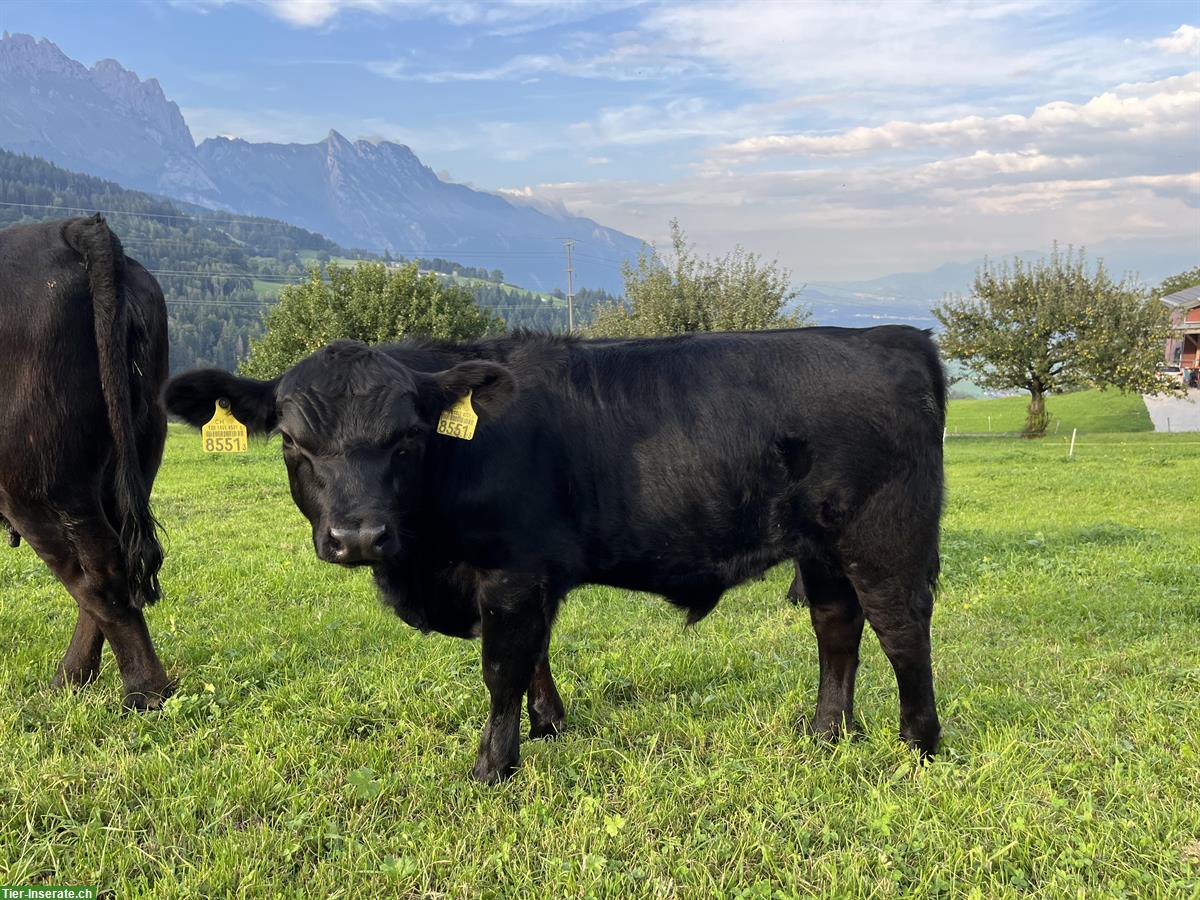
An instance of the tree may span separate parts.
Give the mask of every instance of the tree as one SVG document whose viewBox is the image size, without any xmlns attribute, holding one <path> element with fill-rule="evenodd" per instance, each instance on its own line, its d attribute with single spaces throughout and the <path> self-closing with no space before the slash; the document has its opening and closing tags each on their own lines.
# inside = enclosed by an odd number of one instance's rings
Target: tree
<svg viewBox="0 0 1200 900">
<path fill-rule="evenodd" d="M 671 220 L 671 258 L 662 258 L 654 248 L 643 248 L 636 265 L 623 264 L 624 302 L 599 306 L 588 332 L 594 336 L 648 336 L 694 332 L 801 327 L 810 317 L 807 309 L 784 313 L 785 305 L 797 295 L 789 286 L 790 273 L 775 262 L 764 264 L 761 257 L 740 247 L 715 260 L 696 256 L 677 220 Z"/>
<path fill-rule="evenodd" d="M 1154 292 L 1155 297 L 1160 299 L 1174 293 L 1200 284 L 1200 265 L 1187 271 L 1165 278 Z"/>
<path fill-rule="evenodd" d="M 503 329 L 503 321 L 476 306 L 470 293 L 461 287 L 441 283 L 437 278 L 419 274 L 416 261 L 391 270 L 382 263 L 360 263 L 350 268 L 331 263 L 326 267 L 312 266 L 304 283 L 283 287 L 277 304 L 265 314 L 265 334 L 252 342 L 249 356 L 241 366 L 242 373 L 259 378 L 272 378 L 330 341 L 340 338 L 357 339 L 371 344 L 398 340 L 410 335 L 455 341 L 468 340 Z"/>
<path fill-rule="evenodd" d="M 1026 437 L 1043 436 L 1048 422 L 1044 399 L 1047 395 L 1091 385 L 1155 394 L 1166 388 L 1156 374 L 1168 328 L 1166 309 L 1160 301 L 1128 277 L 1118 283 L 1112 281 L 1101 262 L 1090 273 L 1082 251 L 1062 253 L 1056 245 L 1049 258 L 1026 265 L 1019 258 L 997 267 L 987 261 L 976 276 L 972 296 L 949 298 L 932 311 L 944 329 L 939 341 L 943 354 L 964 363 L 983 387 L 1020 388 L 1031 393 L 1024 431 Z"/>
</svg>

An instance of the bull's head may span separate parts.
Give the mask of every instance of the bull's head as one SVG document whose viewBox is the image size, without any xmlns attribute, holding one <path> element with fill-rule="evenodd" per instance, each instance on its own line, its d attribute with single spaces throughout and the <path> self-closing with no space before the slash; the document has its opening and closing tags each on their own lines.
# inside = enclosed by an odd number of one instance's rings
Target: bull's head
<svg viewBox="0 0 1200 900">
<path fill-rule="evenodd" d="M 500 414 L 516 394 L 516 382 L 507 368 L 485 361 L 468 361 L 432 375 L 414 371 L 383 352 L 354 341 L 336 341 L 269 382 L 241 377 L 216 369 L 196 370 L 170 380 L 164 398 L 169 411 L 199 428 L 212 417 L 215 403 L 223 397 L 251 434 L 279 433 L 293 500 L 312 525 L 314 547 L 321 560 L 346 565 L 377 565 L 400 560 L 409 548 L 404 522 L 420 497 L 424 455 L 440 413 L 471 391 L 473 406 L 486 420 Z"/>
</svg>

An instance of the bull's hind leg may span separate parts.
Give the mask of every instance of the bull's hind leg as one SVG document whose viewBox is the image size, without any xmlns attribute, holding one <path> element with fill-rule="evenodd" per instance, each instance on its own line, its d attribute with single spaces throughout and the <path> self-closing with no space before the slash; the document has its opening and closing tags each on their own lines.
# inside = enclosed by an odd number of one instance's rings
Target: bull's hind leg
<svg viewBox="0 0 1200 900">
<path fill-rule="evenodd" d="M 550 631 L 547 627 L 544 644 L 544 648 L 533 672 L 528 691 L 528 709 L 530 721 L 530 739 L 537 739 L 558 736 L 565 728 L 565 710 L 563 702 L 557 690 L 551 671 L 548 659 Z"/>
<path fill-rule="evenodd" d="M 808 605 L 806 593 L 804 587 L 802 566 L 799 561 L 795 561 L 795 571 L 793 580 L 786 595 L 787 599 L 794 604 L 799 604 Z"/>
<path fill-rule="evenodd" d="M 94 620 L 113 650 L 124 685 L 123 708 L 140 710 L 157 709 L 170 694 L 172 686 L 155 651 L 142 611 L 131 606 L 128 587 L 115 534 L 98 534 L 102 529 L 110 531 L 106 525 L 92 528 L 90 533 L 77 538 L 78 563 L 73 572 L 57 572 L 79 604 L 81 612 Z"/>
<path fill-rule="evenodd" d="M 98 670 L 101 639 L 107 639 L 117 660 L 125 691 L 123 707 L 141 709 L 157 709 L 170 692 L 170 683 L 154 649 L 142 612 L 130 605 L 119 542 L 99 507 L 75 510 L 39 511 L 22 518 L 20 532 L 75 599 L 79 609 L 79 621 L 59 671 L 65 676 L 86 674 L 93 660 Z"/>
<path fill-rule="evenodd" d="M 811 622 L 818 641 L 819 665 L 819 682 L 816 711 L 806 730 L 816 736 L 837 739 L 853 726 L 853 707 L 856 675 L 859 662 L 859 646 L 864 623 L 864 615 L 854 588 L 844 575 L 813 564 L 804 565 L 797 563 L 796 583 L 801 587 L 800 596 L 809 604 Z"/>
<path fill-rule="evenodd" d="M 900 733 L 904 741 L 925 755 L 935 753 L 941 732 L 935 703 L 931 661 L 930 625 L 934 598 L 929 585 L 918 580 L 891 576 L 869 576 L 852 573 L 851 577 L 866 616 L 893 668 L 897 680 L 900 705 Z"/>
<path fill-rule="evenodd" d="M 480 581 L 479 594 L 482 628 L 482 658 L 484 679 L 490 694 L 490 713 L 481 738 L 474 774 L 481 782 L 492 783 L 509 777 L 519 763 L 521 703 L 548 642 L 548 623 L 542 600 L 543 588 L 537 579 L 496 571 Z"/>
<path fill-rule="evenodd" d="M 80 607 L 71 641 L 52 681 L 52 686 L 57 687 L 86 685 L 96 679 L 99 674 L 104 635 L 96 621 Z"/>
</svg>

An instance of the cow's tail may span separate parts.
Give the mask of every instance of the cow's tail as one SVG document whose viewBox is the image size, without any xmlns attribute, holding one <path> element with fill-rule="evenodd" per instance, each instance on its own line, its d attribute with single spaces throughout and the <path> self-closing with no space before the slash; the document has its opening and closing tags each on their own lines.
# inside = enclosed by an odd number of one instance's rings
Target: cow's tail
<svg viewBox="0 0 1200 900">
<path fill-rule="evenodd" d="M 164 553 L 157 537 L 158 524 L 150 508 L 148 487 L 141 471 L 135 422 L 133 381 L 142 377 L 130 358 L 129 335 L 129 315 L 123 282 L 125 259 L 121 243 L 100 214 L 73 224 L 64 231 L 68 243 L 82 256 L 90 283 L 101 385 L 115 448 L 115 499 L 121 543 L 130 590 L 130 602 L 136 609 L 152 603 L 161 596 L 158 576 Z"/>
<path fill-rule="evenodd" d="M 944 504 L 944 470 L 943 449 L 948 397 L 948 378 L 931 330 L 925 330 L 924 355 L 931 382 L 930 412 L 934 426 L 933 433 L 937 449 L 936 465 L 931 475 L 934 482 L 935 499 L 939 521 Z M 941 567 L 940 550 L 940 534 L 936 538 L 927 571 L 927 580 L 931 593 L 936 593 L 939 583 Z"/>
</svg>

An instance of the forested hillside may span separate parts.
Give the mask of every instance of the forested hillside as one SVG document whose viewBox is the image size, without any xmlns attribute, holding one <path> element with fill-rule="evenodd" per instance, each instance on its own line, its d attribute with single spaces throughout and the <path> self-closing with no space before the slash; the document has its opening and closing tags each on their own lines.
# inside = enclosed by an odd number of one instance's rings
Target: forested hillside
<svg viewBox="0 0 1200 900">
<path fill-rule="evenodd" d="M 232 369 L 247 353 L 250 339 L 261 331 L 261 312 L 283 285 L 301 280 L 311 265 L 331 259 L 379 258 L 374 254 L 348 250 L 320 235 L 276 220 L 230 214 L 162 199 L 97 178 L 69 172 L 40 159 L 0 150 L 0 226 L 103 211 L 129 253 L 158 278 L 168 302 L 172 370 L 177 371 L 203 364 Z M 564 330 L 567 322 L 566 301 L 561 295 L 536 294 L 502 283 L 503 272 L 463 266 L 450 260 L 419 260 L 420 268 L 467 285 L 481 305 L 493 308 L 512 327 Z M 593 303 L 612 299 L 602 292 L 582 290 L 577 295 L 576 322 L 584 322 Z"/>
<path fill-rule="evenodd" d="M 247 349 L 249 338 L 259 332 L 262 302 L 276 292 L 280 284 L 301 278 L 307 264 L 300 252 L 347 254 L 343 249 L 319 235 L 276 221 L 189 208 L 94 177 L 68 172 L 39 159 L 0 151 L 0 226 L 103 211 L 129 253 L 147 267 L 161 283 L 168 303 L 172 369 L 177 370 L 203 364 L 232 368 Z"/>
</svg>

